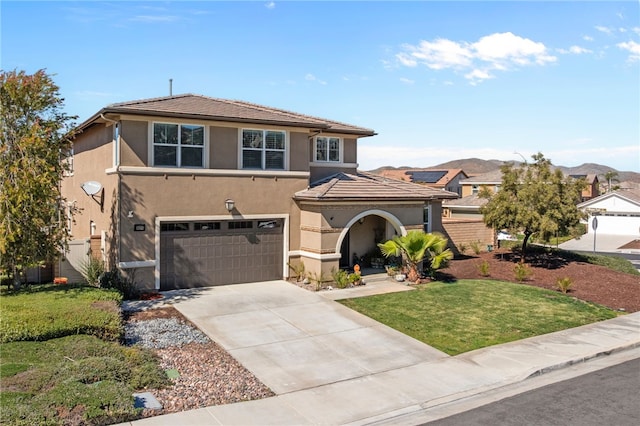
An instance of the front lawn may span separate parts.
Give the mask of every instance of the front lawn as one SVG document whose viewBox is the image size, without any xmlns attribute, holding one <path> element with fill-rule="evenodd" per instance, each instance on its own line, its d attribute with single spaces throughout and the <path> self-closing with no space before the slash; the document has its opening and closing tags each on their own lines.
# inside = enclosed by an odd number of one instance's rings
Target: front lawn
<svg viewBox="0 0 640 426">
<path fill-rule="evenodd" d="M 460 280 L 453 283 L 434 282 L 418 286 L 416 291 L 404 292 L 341 300 L 342 304 L 417 339 L 450 355 L 454 355 L 481 348 L 575 327 L 616 317 L 616 311 L 597 305 L 581 301 L 557 292 L 524 285 L 492 280 Z"/>
<path fill-rule="evenodd" d="M 122 346 L 119 342 L 123 329 L 119 308 L 120 296 L 117 292 L 82 286 L 49 286 L 32 286 L 19 292 L 3 292 L 0 296 L 1 313 L 0 336 L 2 343 L 0 347 L 0 424 L 15 425 L 109 424 L 137 418 L 140 410 L 134 407 L 133 391 L 150 387 L 155 388 L 167 383 L 166 374 L 159 368 L 157 358 L 148 350 Z"/>
</svg>

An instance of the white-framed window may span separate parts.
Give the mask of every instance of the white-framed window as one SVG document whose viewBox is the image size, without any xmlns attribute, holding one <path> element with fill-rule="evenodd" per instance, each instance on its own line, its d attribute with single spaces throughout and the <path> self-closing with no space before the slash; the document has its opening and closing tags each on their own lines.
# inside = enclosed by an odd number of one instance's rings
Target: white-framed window
<svg viewBox="0 0 640 426">
<path fill-rule="evenodd" d="M 286 166 L 286 134 L 284 131 L 251 129 L 242 129 L 241 138 L 241 169 L 248 169 L 275 170 L 285 170 Z"/>
<path fill-rule="evenodd" d="M 479 186 L 474 184 L 473 186 L 472 184 L 472 195 L 477 195 L 479 192 Z"/>
<path fill-rule="evenodd" d="M 342 140 L 336 137 L 319 136 L 315 138 L 314 151 L 314 161 L 319 162 L 341 162 Z"/>
<path fill-rule="evenodd" d="M 200 168 L 204 167 L 205 156 L 204 152 L 205 142 L 205 129 L 202 125 L 167 123 L 157 123 L 152 123 L 153 161 L 154 166 L 185 167 L 196 167 Z"/>
<path fill-rule="evenodd" d="M 431 208 L 431 204 L 425 204 L 424 208 L 423 209 L 423 228 L 424 232 L 428 233 L 431 232 L 431 220 L 430 222 L 432 212 Z"/>
</svg>

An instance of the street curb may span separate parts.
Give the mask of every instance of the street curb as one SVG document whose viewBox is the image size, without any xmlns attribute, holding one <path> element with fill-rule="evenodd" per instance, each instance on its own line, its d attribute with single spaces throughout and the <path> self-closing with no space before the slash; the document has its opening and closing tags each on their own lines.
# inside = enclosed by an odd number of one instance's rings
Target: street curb
<svg viewBox="0 0 640 426">
<path fill-rule="evenodd" d="M 584 356 L 579 357 L 572 359 L 546 367 L 541 368 L 526 376 L 524 380 L 530 378 L 539 376 L 543 374 L 555 371 L 588 361 L 628 350 L 631 350 L 640 347 L 640 341 L 629 343 L 625 345 L 613 347 L 609 349 L 600 351 Z"/>
<path fill-rule="evenodd" d="M 529 374 L 511 377 L 496 383 L 481 386 L 437 398 L 417 404 L 413 404 L 405 407 L 360 420 L 348 423 L 349 426 L 358 426 L 382 424 L 395 424 L 394 420 L 400 421 L 402 418 L 416 414 L 426 410 L 432 409 L 454 403 L 463 401 L 486 392 L 497 390 L 549 373 L 561 370 L 572 366 L 626 351 L 640 348 L 640 341 L 614 347 L 606 350 L 602 350 L 586 356 L 582 356 L 548 366 L 540 368 Z"/>
</svg>

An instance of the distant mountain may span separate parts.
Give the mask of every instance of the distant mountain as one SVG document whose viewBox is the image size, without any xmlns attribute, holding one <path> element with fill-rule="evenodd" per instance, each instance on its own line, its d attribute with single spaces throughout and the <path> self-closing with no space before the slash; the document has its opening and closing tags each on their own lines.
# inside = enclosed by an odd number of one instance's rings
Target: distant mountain
<svg viewBox="0 0 640 426">
<path fill-rule="evenodd" d="M 576 167 L 572 167 L 556 166 L 566 174 L 572 175 L 593 174 L 597 174 L 600 182 L 604 184 L 605 180 L 604 176 L 606 172 L 613 171 L 617 172 L 621 187 L 635 187 L 640 184 L 640 173 L 628 171 L 620 171 L 608 166 L 592 163 L 586 163 Z M 461 169 L 468 175 L 475 175 L 487 173 L 498 169 L 507 162 L 496 160 L 484 160 L 476 158 L 455 160 L 424 168 L 437 169 Z M 397 169 L 395 170 L 417 168 L 404 166 L 396 168 L 391 166 L 384 166 L 369 172 L 376 174 L 380 174 L 382 170 Z"/>
</svg>

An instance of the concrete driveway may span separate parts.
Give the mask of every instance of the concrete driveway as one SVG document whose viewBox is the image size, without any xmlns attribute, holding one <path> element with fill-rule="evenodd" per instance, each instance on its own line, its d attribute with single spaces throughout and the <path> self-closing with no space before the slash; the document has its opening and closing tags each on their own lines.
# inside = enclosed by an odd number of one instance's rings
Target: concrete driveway
<svg viewBox="0 0 640 426">
<path fill-rule="evenodd" d="M 354 311 L 318 293 L 312 293 L 282 280 L 198 289 L 191 298 L 188 292 L 167 292 L 164 299 L 171 299 L 177 309 L 211 338 L 223 347 L 275 393 L 279 395 L 361 377 L 450 357 L 444 353 Z"/>
</svg>

